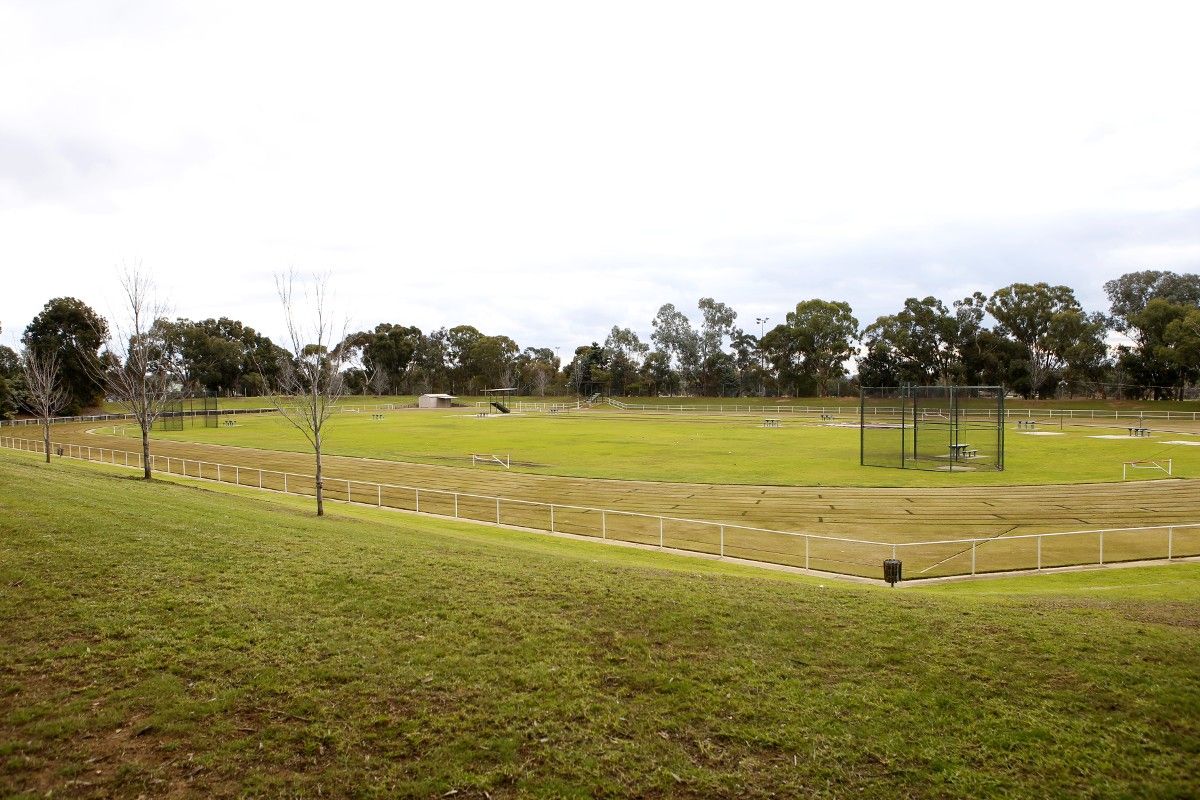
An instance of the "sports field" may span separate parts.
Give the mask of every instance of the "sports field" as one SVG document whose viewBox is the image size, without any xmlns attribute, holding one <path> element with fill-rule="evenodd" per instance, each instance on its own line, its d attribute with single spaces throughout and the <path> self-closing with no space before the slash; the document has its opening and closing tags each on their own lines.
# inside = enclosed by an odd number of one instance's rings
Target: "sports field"
<svg viewBox="0 0 1200 800">
<path fill-rule="evenodd" d="M 849 413 L 827 422 L 805 417 L 782 418 L 780 428 L 763 428 L 761 414 L 654 414 L 595 409 L 562 414 L 524 413 L 480 415 L 470 408 L 439 411 L 404 410 L 374 414 L 366 412 L 339 413 L 332 419 L 325 433 L 326 452 L 336 455 L 443 465 L 471 465 L 470 453 L 509 455 L 512 470 L 534 474 L 662 482 L 804 486 L 944 487 L 1109 482 L 1122 480 L 1122 461 L 1172 459 L 1176 476 L 1200 477 L 1200 425 L 1174 421 L 1151 438 L 1129 437 L 1127 428 L 1101 424 L 1049 425 L 1031 433 L 1009 429 L 1006 439 L 1006 471 L 943 472 L 860 467 L 858 415 Z M 274 414 L 233 416 L 235 427 L 187 427 L 181 432 L 155 432 L 161 439 L 264 449 L 303 452 L 310 447 L 304 437 L 282 418 Z M 1164 473 L 1140 469 L 1130 479 L 1165 477 Z"/>
<path fill-rule="evenodd" d="M 594 410 L 565 414 L 476 415 L 471 409 L 443 411 L 341 412 L 331 421 L 326 440 L 326 496 L 330 499 L 830 571 L 878 578 L 883 558 L 902 558 L 908 578 L 1200 555 L 1200 488 L 1193 422 L 1171 422 L 1173 430 L 1155 429 L 1150 437 L 1129 437 L 1127 429 L 1088 425 L 1044 426 L 1033 435 L 1009 427 L 1007 470 L 946 473 L 864 467 L 857 464 L 858 431 L 838 420 L 787 418 L 780 428 L 762 428 L 755 415 L 638 413 Z M 312 457 L 300 435 L 274 415 L 233 415 L 219 426 L 155 434 L 158 470 L 300 494 L 312 494 Z M 129 430 L 85 422 L 55 427 L 54 437 L 69 455 L 119 463 L 140 458 Z M 1132 473 L 1138 480 L 1120 481 L 1123 460 L 1172 458 L 1174 477 L 1149 469 Z M 511 468 L 470 462 L 469 453 L 497 453 L 513 459 Z M 1107 530 L 1036 540 L 1031 534 Z"/>
</svg>

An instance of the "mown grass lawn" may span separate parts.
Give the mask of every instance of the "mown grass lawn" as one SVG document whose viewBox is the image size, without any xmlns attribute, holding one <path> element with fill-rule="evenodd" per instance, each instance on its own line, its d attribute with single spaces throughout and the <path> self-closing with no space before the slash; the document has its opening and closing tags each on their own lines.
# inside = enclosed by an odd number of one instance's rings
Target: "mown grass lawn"
<svg viewBox="0 0 1200 800">
<path fill-rule="evenodd" d="M 0 452 L 0 794 L 40 796 L 275 795 L 384 797 L 1195 796 L 1200 788 L 1200 564 L 890 590 L 817 580 L 692 559 L 352 508 L 317 519 L 292 499 L 269 501 L 159 481 L 146 483 L 90 465 L 38 463 L 33 456 Z"/>
<path fill-rule="evenodd" d="M 510 455 L 516 471 L 580 477 L 725 484 L 929 487 L 1099 482 L 1121 481 L 1123 461 L 1172 458 L 1176 477 L 1200 477 L 1200 446 L 1170 445 L 1165 441 L 1199 441 L 1196 434 L 1156 432 L 1154 438 L 1101 439 L 1096 435 L 1127 436 L 1127 428 L 1076 425 L 1040 431 L 1054 435 L 1030 435 L 1010 429 L 1006 433 L 1006 470 L 951 473 L 860 466 L 858 427 L 834 427 L 785 418 L 780 429 L 763 429 L 758 417 L 644 416 L 599 412 L 555 416 L 540 414 L 476 417 L 468 411 L 395 411 L 378 420 L 365 413 L 338 414 L 329 421 L 325 435 L 326 453 L 341 455 L 461 466 L 470 464 L 469 453 Z M 307 440 L 283 418 L 273 414 L 238 417 L 236 427 L 185 427 L 184 431 L 154 432 L 158 438 L 302 452 L 311 450 Z M 900 431 L 871 431 L 872 447 L 894 446 L 890 454 L 898 460 Z M 990 454 L 994 449 L 995 432 L 965 432 L 963 440 Z M 1137 480 L 1164 478 L 1166 473 L 1141 469 L 1130 476 Z"/>
</svg>

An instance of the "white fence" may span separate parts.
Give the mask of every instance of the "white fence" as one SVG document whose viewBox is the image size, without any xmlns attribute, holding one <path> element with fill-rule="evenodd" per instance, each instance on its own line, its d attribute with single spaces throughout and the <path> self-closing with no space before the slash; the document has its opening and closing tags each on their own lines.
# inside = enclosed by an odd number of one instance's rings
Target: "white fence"
<svg viewBox="0 0 1200 800">
<path fill-rule="evenodd" d="M 330 500 L 559 533 L 567 533 L 662 548 L 799 567 L 816 571 L 879 578 L 884 558 L 902 558 L 907 580 L 937 577 L 1141 560 L 1166 559 L 1200 555 L 1200 524 L 1189 524 L 909 542 L 884 542 L 778 530 L 661 515 L 517 499 L 432 488 L 325 477 L 324 496 Z M 316 493 L 313 475 L 152 454 L 152 468 L 169 474 L 309 497 Z M 57 456 L 138 469 L 142 468 L 141 452 L 51 442 L 51 452 Z M 42 441 L 0 436 L 0 447 L 44 453 Z"/>
</svg>

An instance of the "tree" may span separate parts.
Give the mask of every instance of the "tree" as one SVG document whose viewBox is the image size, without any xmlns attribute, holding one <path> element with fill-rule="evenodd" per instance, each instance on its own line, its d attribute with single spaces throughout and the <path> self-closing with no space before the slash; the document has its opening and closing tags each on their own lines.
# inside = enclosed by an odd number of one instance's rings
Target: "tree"
<svg viewBox="0 0 1200 800">
<path fill-rule="evenodd" d="M 1173 358 L 1182 371 L 1189 372 L 1194 375 L 1200 368 L 1200 307 L 1188 311 L 1186 315 L 1169 323 L 1165 331 L 1164 339 L 1173 349 Z"/>
<path fill-rule="evenodd" d="M 1136 382 L 1151 388 L 1155 399 L 1161 399 L 1167 387 L 1181 388 L 1186 381 L 1196 376 L 1198 366 L 1180 357 L 1175 345 L 1179 342 L 1178 333 L 1183 322 L 1194 309 L 1154 296 L 1143 308 L 1128 315 L 1128 330 L 1132 335 L 1135 343 L 1133 347 L 1123 346 L 1119 348 L 1120 362 Z M 1168 334 L 1173 329 L 1175 336 Z"/>
<path fill-rule="evenodd" d="M 854 343 L 858 336 L 858 323 L 848 303 L 813 299 L 798 303 L 795 310 L 787 314 L 785 323 L 777 327 L 764 337 L 764 347 L 772 354 L 773 360 L 780 369 L 793 372 L 792 379 L 804 376 L 811 377 L 820 396 L 827 396 L 830 381 L 846 375 L 845 363 L 854 353 Z"/>
<path fill-rule="evenodd" d="M 531 394 L 536 393 L 543 397 L 559 371 L 559 361 L 552 348 L 538 348 L 528 347 L 515 359 L 519 375 L 519 385 L 523 392 Z"/>
<path fill-rule="evenodd" d="M 32 348 L 27 348 L 22 355 L 22 368 L 23 380 L 22 405 L 41 422 L 45 459 L 46 463 L 50 463 L 50 421 L 69 403 L 70 395 L 60 377 L 57 352 L 53 349 L 42 352 Z"/>
<path fill-rule="evenodd" d="M 125 319 L 114 323 L 113 337 L 105 341 L 105 353 L 91 364 L 90 369 L 105 387 L 108 394 L 132 416 L 139 425 L 142 443 L 143 474 L 146 481 L 152 478 L 150 434 L 154 423 L 165 411 L 168 403 L 177 393 L 184 370 L 165 338 L 166 326 L 159 324 L 166 314 L 166 308 L 158 303 L 151 279 L 136 268 L 123 272 L 121 284 L 125 298 Z"/>
<path fill-rule="evenodd" d="M 271 394 L 272 403 L 278 412 L 309 441 L 315 456 L 315 488 L 317 515 L 323 516 L 323 439 L 324 427 L 344 393 L 343 369 L 349 348 L 335 346 L 347 340 L 345 326 L 337 333 L 330 317 L 328 276 L 314 276 L 310 290 L 305 290 L 302 298 L 308 306 L 305 310 L 297 307 L 295 274 L 276 275 L 276 287 L 283 310 L 287 336 L 284 355 L 278 361 L 276 391 Z"/>
<path fill-rule="evenodd" d="M 1032 391 L 1035 395 L 1041 393 L 1064 362 L 1064 351 L 1069 342 L 1066 332 L 1075 325 L 1082 310 L 1072 290 L 1065 286 L 1054 286 L 1042 282 L 1035 284 L 1015 283 L 994 292 L 987 304 L 987 311 L 999 322 L 998 333 L 1010 336 L 1025 348 L 1027 354 Z"/>
<path fill-rule="evenodd" d="M 1197 365 L 1177 352 L 1179 327 L 1175 327 L 1176 335 L 1168 336 L 1168 330 L 1176 321 L 1186 318 L 1191 312 L 1200 308 L 1200 275 L 1147 270 L 1127 274 L 1106 283 L 1104 287 L 1110 301 L 1111 323 L 1114 328 L 1129 335 L 1135 345 L 1119 347 L 1119 365 L 1137 382 L 1151 389 L 1156 400 L 1160 399 L 1167 387 L 1174 387 L 1180 398 L 1185 382 L 1196 379 Z"/>
<path fill-rule="evenodd" d="M 700 335 L 692 326 L 687 317 L 672 304 L 668 303 L 660 307 L 652 323 L 654 329 L 651 338 L 660 352 L 664 354 L 668 363 L 673 363 L 678 371 L 678 379 L 681 393 L 687 393 L 697 377 L 701 366 L 701 346 Z"/>
<path fill-rule="evenodd" d="M 649 346 L 641 341 L 637 334 L 630 329 L 613 326 L 604 342 L 603 349 L 608 357 L 608 375 L 607 392 L 611 395 L 624 395 L 640 387 L 640 369 L 645 356 L 649 351 Z"/>
<path fill-rule="evenodd" d="M 1110 301 L 1111 307 L 1110 323 L 1114 329 L 1126 334 L 1135 325 L 1130 317 L 1144 310 L 1152 299 L 1161 299 L 1173 304 L 1200 308 L 1200 275 L 1190 273 L 1184 274 L 1155 270 L 1145 270 L 1125 274 L 1104 284 L 1104 290 Z"/>
<path fill-rule="evenodd" d="M 164 330 L 159 334 L 178 357 L 185 373 L 185 383 L 189 387 L 215 393 L 226 392 L 255 393 L 263 388 L 259 379 L 258 364 L 272 364 L 276 362 L 275 346 L 269 339 L 239 321 L 222 317 L 195 322 L 185 319 L 178 319 L 172 322 L 164 319 L 157 322 Z"/>
<path fill-rule="evenodd" d="M 607 355 L 605 349 L 595 341 L 590 344 L 576 348 L 574 360 L 566 367 L 569 377 L 569 386 L 577 395 L 589 395 L 597 391 L 602 391 L 609 380 Z"/>
<path fill-rule="evenodd" d="M 699 378 L 702 393 L 723 395 L 736 390 L 736 378 L 731 381 L 730 376 L 733 360 L 725 350 L 726 342 L 741 333 L 734 325 L 737 315 L 732 308 L 711 298 L 702 298 L 697 302 L 702 318 L 699 334 Z"/>
<path fill-rule="evenodd" d="M 74 414 L 85 408 L 96 406 L 104 399 L 103 387 L 94 368 L 98 352 L 108 337 L 108 326 L 105 319 L 80 300 L 69 297 L 52 298 L 25 329 L 22 342 L 26 349 L 32 348 L 43 354 L 55 351 L 61 378 L 70 398 L 63 412 Z"/>
<path fill-rule="evenodd" d="M 16 385 L 21 379 L 21 360 L 17 353 L 7 346 L 0 345 L 0 419 L 10 419 L 18 409 L 18 389 Z"/>
<path fill-rule="evenodd" d="M 418 351 L 423 337 L 420 328 L 382 322 L 371 331 L 362 331 L 350 335 L 346 342 L 361 353 L 362 366 L 367 377 L 364 388 L 370 387 L 378 394 L 383 394 L 389 386 L 398 387 L 403 384 L 408 370 Z"/>
</svg>

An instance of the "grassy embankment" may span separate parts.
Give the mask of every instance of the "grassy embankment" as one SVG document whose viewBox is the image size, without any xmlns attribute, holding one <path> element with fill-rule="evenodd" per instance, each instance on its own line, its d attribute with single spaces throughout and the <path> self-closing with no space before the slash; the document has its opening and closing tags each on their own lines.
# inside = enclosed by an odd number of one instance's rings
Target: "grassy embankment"
<svg viewBox="0 0 1200 800">
<path fill-rule="evenodd" d="M 1200 791 L 1200 564 L 894 590 L 839 584 L 703 561 L 349 508 L 316 520 L 287 498 L 264 500 L 129 478 L 127 473 L 3 452 L 0 463 L 0 794 L 99 796 L 176 793 L 466 797 L 652 795 L 669 796 L 1191 796 Z"/>
</svg>

